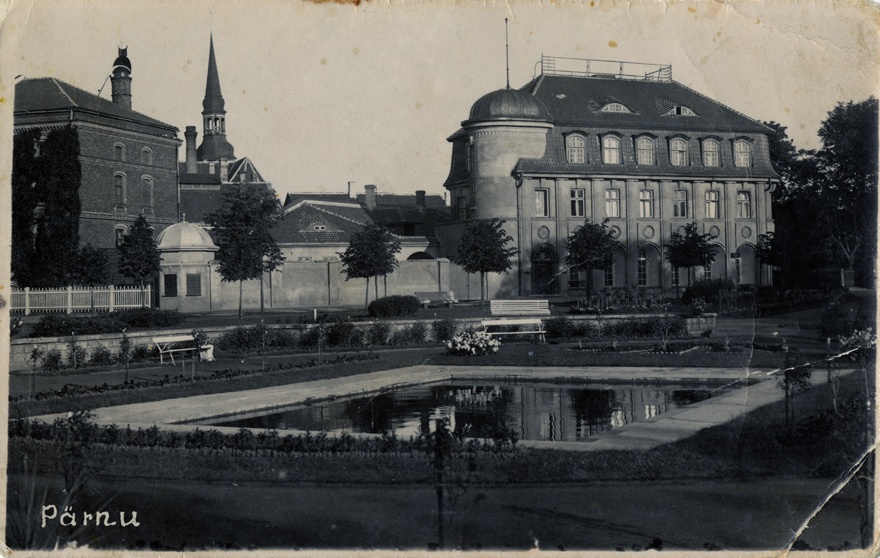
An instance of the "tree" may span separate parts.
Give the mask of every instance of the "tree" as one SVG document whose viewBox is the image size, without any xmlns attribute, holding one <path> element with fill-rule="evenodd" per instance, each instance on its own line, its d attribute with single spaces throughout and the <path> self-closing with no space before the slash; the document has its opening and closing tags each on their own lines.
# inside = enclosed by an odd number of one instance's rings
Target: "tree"
<svg viewBox="0 0 880 558">
<path fill-rule="evenodd" d="M 365 307 L 369 304 L 369 278 L 375 278 L 375 297 L 378 298 L 378 287 L 377 280 L 378 276 L 385 276 L 392 272 L 399 265 L 395 255 L 401 251 L 400 243 L 396 236 L 384 227 L 372 223 L 364 226 L 363 231 L 353 234 L 348 246 L 344 253 L 338 253 L 343 265 L 342 272 L 346 274 L 346 280 L 358 278 L 366 278 Z"/>
<path fill-rule="evenodd" d="M 831 238 L 845 259 L 849 268 L 855 269 L 859 263 L 859 279 L 863 286 L 873 286 L 873 258 L 876 248 L 877 224 L 878 100 L 872 97 L 859 103 L 839 103 L 822 123 L 818 133 L 824 145 L 815 155 L 821 178 L 817 184 L 818 198 L 825 209 L 820 215 L 823 232 Z"/>
<path fill-rule="evenodd" d="M 497 218 L 470 221 L 458 247 L 454 261 L 468 273 L 480 273 L 481 283 L 480 297 L 481 303 L 485 300 L 484 287 L 486 280 L 486 273 L 500 273 L 508 271 L 512 266 L 512 258 L 518 251 L 514 248 L 507 248 L 506 245 L 514 239 L 503 228 L 505 221 Z"/>
<path fill-rule="evenodd" d="M 94 248 L 90 243 L 78 250 L 75 268 L 71 270 L 69 277 L 71 285 L 92 286 L 106 285 L 109 281 L 109 275 L 107 270 L 108 262 L 108 256 L 104 251 Z"/>
<path fill-rule="evenodd" d="M 607 268 L 613 264 L 614 247 L 617 243 L 607 225 L 607 219 L 600 223 L 592 223 L 588 218 L 583 225 L 577 228 L 567 241 L 568 247 L 568 253 L 565 258 L 565 262 L 572 269 L 582 269 L 586 270 L 588 288 L 587 292 L 588 298 L 592 293 L 593 270 Z"/>
<path fill-rule="evenodd" d="M 756 257 L 760 265 L 766 265 L 772 267 L 777 265 L 780 260 L 780 250 L 774 232 L 758 235 L 758 241 L 756 247 Z"/>
<path fill-rule="evenodd" d="M 688 283 L 691 284 L 691 269 L 696 266 L 710 266 L 714 260 L 714 249 L 710 242 L 715 236 L 708 234 L 699 234 L 697 222 L 693 222 L 672 233 L 670 240 L 666 245 L 665 257 L 675 269 L 688 268 Z M 680 286 L 676 282 L 676 290 Z"/>
<path fill-rule="evenodd" d="M 148 223 L 144 216 L 139 216 L 135 221 L 129 233 L 123 237 L 122 242 L 118 247 L 119 255 L 118 270 L 121 274 L 134 280 L 143 290 L 145 281 L 154 279 L 161 272 L 161 260 L 160 253 L 153 235 L 153 229 Z"/>
<path fill-rule="evenodd" d="M 270 271 L 283 264 L 284 258 L 270 232 L 282 215 L 280 205 L 273 191 L 267 186 L 239 184 L 228 188 L 223 194 L 223 202 L 219 209 L 208 214 L 205 219 L 206 223 L 212 227 L 219 248 L 216 254 L 216 263 L 223 282 L 239 282 L 239 320 L 242 315 L 243 281 L 261 278 L 265 271 Z"/>
<path fill-rule="evenodd" d="M 19 286 L 40 287 L 55 287 L 67 285 L 72 280 L 71 271 L 75 269 L 79 252 L 79 234 L 81 167 L 79 159 L 80 148 L 77 130 L 70 125 L 48 132 L 43 140 L 41 130 L 22 131 L 15 136 L 13 145 L 12 210 L 12 269 Z"/>
</svg>

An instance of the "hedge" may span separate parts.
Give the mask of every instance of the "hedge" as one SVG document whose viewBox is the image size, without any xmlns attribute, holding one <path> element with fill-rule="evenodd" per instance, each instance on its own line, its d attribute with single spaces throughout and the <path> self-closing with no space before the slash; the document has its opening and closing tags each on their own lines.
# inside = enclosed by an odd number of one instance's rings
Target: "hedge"
<svg viewBox="0 0 880 558">
<path fill-rule="evenodd" d="M 172 311 L 144 308 L 140 309 L 127 310 L 94 316 L 84 317 L 75 317 L 56 315 L 43 316 L 32 330 L 30 337 L 58 337 L 74 335 L 86 335 L 110 333 L 120 333 L 123 329 L 134 328 L 160 328 L 171 327 L 179 325 L 185 320 L 185 316 L 176 311 Z"/>
<path fill-rule="evenodd" d="M 421 307 L 421 302 L 417 297 L 408 295 L 396 295 L 375 300 L 369 304 L 368 311 L 371 317 L 404 317 L 414 315 Z"/>
</svg>

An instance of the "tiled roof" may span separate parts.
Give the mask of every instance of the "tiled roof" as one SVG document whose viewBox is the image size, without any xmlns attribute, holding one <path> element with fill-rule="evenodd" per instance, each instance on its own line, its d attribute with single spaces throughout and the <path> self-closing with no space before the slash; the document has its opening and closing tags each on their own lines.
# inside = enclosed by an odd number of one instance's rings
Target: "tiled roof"
<svg viewBox="0 0 880 558">
<path fill-rule="evenodd" d="M 353 233 L 362 231 L 364 225 L 372 222 L 369 216 L 362 208 L 353 205 L 349 206 L 325 205 L 318 203 L 303 202 L 295 206 L 289 206 L 285 211 L 285 216 L 276 226 L 273 230 L 273 236 L 279 244 L 314 243 L 339 244 L 347 244 L 350 240 Z M 323 230 L 314 230 L 316 225 L 323 227 Z"/>
<path fill-rule="evenodd" d="M 377 194 L 376 199 L 377 206 L 401 207 L 416 207 L 416 196 L 407 194 L 406 195 L 394 194 Z M 446 203 L 442 195 L 426 195 L 425 198 L 425 207 L 441 209 L 446 207 Z M 365 203 L 365 194 L 361 193 L 356 196 L 357 202 Z"/>
<path fill-rule="evenodd" d="M 347 194 L 341 193 L 337 194 L 313 193 L 288 193 L 285 198 L 284 203 L 285 207 L 295 204 L 302 201 L 322 201 L 342 203 L 356 203 L 356 201 Z"/>
<path fill-rule="evenodd" d="M 623 128 L 660 129 L 664 130 L 769 133 L 768 128 L 738 112 L 675 81 L 664 82 L 588 77 L 541 75 L 525 85 L 522 90 L 531 93 L 543 102 L 557 125 L 571 125 L 604 126 Z M 619 102 L 632 112 L 601 112 L 601 108 L 610 102 Z M 678 105 L 691 109 L 698 116 L 665 115 Z"/>
<path fill-rule="evenodd" d="M 16 115 L 22 114 L 70 110 L 88 112 L 162 128 L 171 135 L 178 131 L 175 127 L 121 106 L 99 96 L 52 77 L 43 78 L 25 79 L 16 84 L 14 108 Z"/>
</svg>

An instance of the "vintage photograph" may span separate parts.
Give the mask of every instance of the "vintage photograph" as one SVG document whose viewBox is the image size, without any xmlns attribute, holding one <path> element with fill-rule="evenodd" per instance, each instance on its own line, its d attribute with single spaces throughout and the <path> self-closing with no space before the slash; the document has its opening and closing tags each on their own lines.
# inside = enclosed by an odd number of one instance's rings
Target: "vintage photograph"
<svg viewBox="0 0 880 558">
<path fill-rule="evenodd" d="M 875 503 L 876 276 L 880 6 L 867 1 L 763 2 L 398 2 L 8 0 L 0 12 L 0 323 L 7 435 L 0 438 L 4 468 L 0 555 L 21 556 L 243 551 L 504 552 L 748 552 L 828 551 L 855 556 L 878 555 Z"/>
</svg>

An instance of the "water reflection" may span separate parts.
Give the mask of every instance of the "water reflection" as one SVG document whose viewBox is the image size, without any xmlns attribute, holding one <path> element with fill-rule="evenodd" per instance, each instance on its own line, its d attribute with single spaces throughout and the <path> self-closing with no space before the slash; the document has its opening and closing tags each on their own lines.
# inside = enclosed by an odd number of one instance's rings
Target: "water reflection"
<svg viewBox="0 0 880 558">
<path fill-rule="evenodd" d="M 429 430 L 437 419 L 446 418 L 452 431 L 468 437 L 491 437 L 503 430 L 510 429 L 524 440 L 573 441 L 585 440 L 615 428 L 657 417 L 676 409 L 706 399 L 717 392 L 704 388 L 695 389 L 680 387 L 599 387 L 575 385 L 520 384 L 516 385 L 450 385 L 411 388 L 402 391 L 290 409 L 269 414 L 215 423 L 224 426 L 284 429 L 334 433 L 351 432 L 377 433 L 393 432 L 400 437 L 407 438 Z"/>
</svg>

